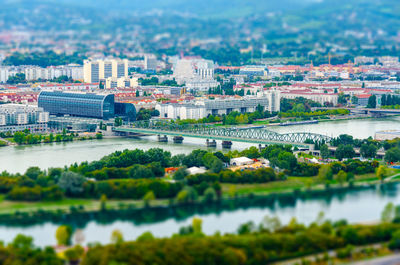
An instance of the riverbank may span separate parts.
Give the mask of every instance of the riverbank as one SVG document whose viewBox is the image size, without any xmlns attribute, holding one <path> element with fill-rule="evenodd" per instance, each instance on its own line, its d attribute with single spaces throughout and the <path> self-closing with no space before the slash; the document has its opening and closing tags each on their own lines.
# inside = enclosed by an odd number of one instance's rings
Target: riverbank
<svg viewBox="0 0 400 265">
<path fill-rule="evenodd" d="M 324 185 L 314 182 L 315 177 L 289 177 L 284 181 L 279 181 L 257 184 L 221 184 L 222 188 L 222 195 L 221 200 L 228 200 L 246 198 L 254 196 L 289 196 L 294 194 L 298 195 L 302 192 L 309 193 L 329 190 L 332 192 L 339 190 L 355 189 L 379 184 L 380 180 L 373 174 L 356 175 L 353 184 L 341 185 L 334 180 L 329 186 Z M 36 202 L 24 202 L 10 201 L 5 199 L 4 194 L 0 198 L 0 215 L 10 215 L 22 213 L 32 214 L 43 211 L 58 212 L 60 211 L 64 214 L 70 214 L 74 212 L 78 209 L 82 212 L 92 212 L 101 210 L 102 206 L 100 200 L 90 199 L 64 199 L 60 201 L 56 201 L 48 202 L 44 201 Z M 107 200 L 106 207 L 109 210 L 118 210 L 122 208 L 147 209 L 150 207 L 167 207 L 183 205 L 173 199 L 156 199 L 147 204 L 142 200 Z M 393 183 L 400 182 L 400 170 L 394 170 L 385 183 Z M 195 203 L 200 203 L 206 200 L 202 195 Z"/>
</svg>

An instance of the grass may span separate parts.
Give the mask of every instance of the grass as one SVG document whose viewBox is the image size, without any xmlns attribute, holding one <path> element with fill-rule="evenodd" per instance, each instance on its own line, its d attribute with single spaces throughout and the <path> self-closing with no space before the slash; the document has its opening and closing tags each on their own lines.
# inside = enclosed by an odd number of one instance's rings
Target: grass
<svg viewBox="0 0 400 265">
<path fill-rule="evenodd" d="M 288 177 L 287 181 L 278 181 L 266 183 L 248 184 L 244 184 L 234 185 L 236 190 L 237 194 L 240 195 L 249 194 L 247 193 L 263 194 L 275 192 L 282 192 L 305 187 L 308 185 L 312 184 L 312 177 Z M 231 184 L 222 184 L 222 191 L 227 194 L 229 192 L 229 188 L 233 185 Z"/>
</svg>

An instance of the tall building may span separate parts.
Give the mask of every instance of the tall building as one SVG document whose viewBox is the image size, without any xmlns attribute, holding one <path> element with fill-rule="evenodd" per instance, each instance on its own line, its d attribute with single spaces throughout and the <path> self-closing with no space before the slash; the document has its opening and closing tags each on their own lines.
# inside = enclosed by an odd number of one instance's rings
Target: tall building
<svg viewBox="0 0 400 265">
<path fill-rule="evenodd" d="M 184 83 L 190 80 L 196 79 L 199 80 L 214 80 L 214 64 L 211 60 L 197 59 L 182 59 L 177 62 L 174 71 L 173 75 L 175 79 L 176 79 L 178 83 Z"/>
<path fill-rule="evenodd" d="M 128 77 L 128 60 L 112 59 L 105 59 L 103 60 L 84 60 L 84 82 L 91 83 L 97 83 L 101 81 L 111 77 L 115 78 Z"/>
<path fill-rule="evenodd" d="M 157 66 L 158 62 L 157 63 L 157 58 L 153 57 L 155 56 L 150 56 L 146 55 L 144 59 L 144 69 L 147 70 L 157 70 Z"/>
<path fill-rule="evenodd" d="M 200 91 L 206 91 L 210 88 L 216 87 L 220 84 L 214 80 L 214 65 L 213 61 L 201 59 L 182 59 L 178 60 L 174 68 L 173 76 L 178 84 L 185 84 L 189 90 Z"/>
<path fill-rule="evenodd" d="M 9 132 L 13 133 L 17 131 L 23 131 L 27 129 L 33 132 L 43 132 L 47 131 L 47 123 L 49 119 L 49 113 L 44 111 L 43 108 L 33 106 L 17 104 L 5 104 L 0 106 L 0 132 Z"/>
<path fill-rule="evenodd" d="M 0 67 L 0 83 L 6 83 L 9 77 L 9 71 L 7 67 Z"/>
<path fill-rule="evenodd" d="M 54 91 L 43 91 L 39 94 L 38 101 L 38 106 L 51 114 L 60 115 L 66 115 L 104 119 L 109 119 L 115 116 L 114 104 L 115 106 L 114 95 L 110 94 L 78 93 Z"/>
</svg>

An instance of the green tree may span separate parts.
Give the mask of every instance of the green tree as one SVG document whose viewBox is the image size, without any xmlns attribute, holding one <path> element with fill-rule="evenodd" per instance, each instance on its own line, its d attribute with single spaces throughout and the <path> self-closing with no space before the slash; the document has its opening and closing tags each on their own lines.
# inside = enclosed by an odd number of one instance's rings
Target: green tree
<svg viewBox="0 0 400 265">
<path fill-rule="evenodd" d="M 347 173 L 345 172 L 346 171 L 340 170 L 337 175 L 336 178 L 337 181 L 341 186 L 346 182 L 347 178 Z"/>
<path fill-rule="evenodd" d="M 76 196 L 83 192 L 83 185 L 86 181 L 85 177 L 77 173 L 70 171 L 63 171 L 58 181 L 58 182 L 59 187 L 65 192 L 67 196 Z"/>
<path fill-rule="evenodd" d="M 114 230 L 113 231 L 111 237 L 111 242 L 114 244 L 121 244 L 124 240 L 123 235 L 120 230 L 116 229 Z"/>
<path fill-rule="evenodd" d="M 375 95 L 371 95 L 373 96 L 369 97 L 368 101 L 367 108 L 376 108 L 377 104 L 376 100 L 376 96 Z"/>
<path fill-rule="evenodd" d="M 396 147 L 390 148 L 392 149 L 387 150 L 384 158 L 385 162 L 390 163 L 399 162 L 400 160 L 400 148 Z"/>
<path fill-rule="evenodd" d="M 333 174 L 331 166 L 328 164 L 324 165 L 323 164 L 319 170 L 318 177 L 318 178 L 320 182 L 325 183 L 331 181 L 333 177 Z"/>
<path fill-rule="evenodd" d="M 19 145 L 21 145 L 21 144 L 25 143 L 26 136 L 25 135 L 23 132 L 15 132 L 13 138 L 15 142 Z"/>
<path fill-rule="evenodd" d="M 101 211 L 105 211 L 107 208 L 107 196 L 104 194 L 102 194 L 100 200 L 100 207 Z"/>
<path fill-rule="evenodd" d="M 335 154 L 336 158 L 341 161 L 342 160 L 345 158 L 351 158 L 355 157 L 355 153 L 354 149 L 350 144 L 346 145 L 340 144 L 337 148 Z"/>
<path fill-rule="evenodd" d="M 77 264 L 82 257 L 83 257 L 84 251 L 83 247 L 79 246 L 81 245 L 77 245 L 72 248 L 68 249 L 64 252 L 64 254 L 66 258 L 69 262 L 70 265 L 75 264 Z"/>
<path fill-rule="evenodd" d="M 387 177 L 387 173 L 388 173 L 387 167 L 386 167 L 382 165 L 381 165 L 377 168 L 376 173 L 376 177 L 381 180 L 382 184 L 383 183 L 385 178 Z"/>
<path fill-rule="evenodd" d="M 71 245 L 72 232 L 73 232 L 71 227 L 66 225 L 61 225 L 63 226 L 59 226 L 56 231 L 56 235 L 57 244 L 61 246 L 67 246 Z"/>
<path fill-rule="evenodd" d="M 217 196 L 216 191 L 211 187 L 210 187 L 206 189 L 204 193 L 204 200 L 207 202 L 212 202 L 216 200 Z"/>
<path fill-rule="evenodd" d="M 330 154 L 329 148 L 328 145 L 324 144 L 322 145 L 321 145 L 320 149 L 320 153 L 322 158 L 325 159 L 329 158 Z"/>
<path fill-rule="evenodd" d="M 382 222 L 386 222 L 387 223 L 392 222 L 395 217 L 395 208 L 393 204 L 394 203 L 388 203 L 385 207 L 381 214 L 381 218 Z"/>
<path fill-rule="evenodd" d="M 155 200 L 156 199 L 155 195 L 153 191 L 149 191 L 144 195 L 143 199 L 145 206 L 150 206 L 151 201 Z"/>
</svg>

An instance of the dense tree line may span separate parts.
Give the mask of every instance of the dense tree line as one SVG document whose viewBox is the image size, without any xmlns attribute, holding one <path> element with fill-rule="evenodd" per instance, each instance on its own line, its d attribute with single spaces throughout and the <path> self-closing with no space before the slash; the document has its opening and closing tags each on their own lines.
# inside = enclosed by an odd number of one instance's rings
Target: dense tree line
<svg viewBox="0 0 400 265">
<path fill-rule="evenodd" d="M 158 239 L 147 233 L 139 238 L 134 242 L 121 242 L 117 244 L 104 246 L 96 245 L 90 248 L 82 262 L 83 265 L 106 264 L 117 261 L 121 263 L 134 262 L 140 264 L 176 264 L 176 259 L 182 264 L 268 264 L 272 262 L 317 253 L 325 252 L 329 250 L 343 248 L 349 245 L 363 245 L 381 242 L 387 242 L 396 238 L 396 232 L 400 228 L 398 224 L 385 223 L 376 225 L 349 225 L 344 221 L 333 223 L 328 221 L 316 222 L 307 227 L 298 223 L 294 218 L 287 226 L 282 226 L 278 220 L 273 218 L 267 218 L 257 227 L 252 223 L 243 224 L 238 230 L 239 234 L 234 234 L 206 236 L 201 232 L 201 220 L 195 219 L 190 227 L 181 229 L 179 234 L 169 238 Z"/>
<path fill-rule="evenodd" d="M 302 111 L 297 111 L 297 108 L 296 106 L 296 109 L 286 112 L 281 112 L 279 113 L 279 117 L 283 118 L 294 117 L 316 117 L 320 116 L 339 115 L 347 115 L 351 112 L 349 110 L 343 109 L 323 110 L 312 111 L 308 112 Z"/>
<path fill-rule="evenodd" d="M 400 105 L 400 96 L 393 95 L 387 94 L 389 95 L 383 94 L 381 97 L 381 106 L 389 106 Z"/>
<path fill-rule="evenodd" d="M 243 184 L 246 183 L 264 183 L 279 180 L 283 180 L 285 179 L 284 175 L 278 174 L 271 168 L 259 168 L 261 169 L 251 170 L 237 171 L 225 170 L 218 173 L 206 173 L 186 176 L 185 180 L 189 185 L 193 185 L 200 184 L 203 182 L 210 182 L 233 183 Z"/>
<path fill-rule="evenodd" d="M 280 104 L 281 108 L 281 112 L 298 111 L 303 112 L 307 111 L 307 112 L 311 111 L 311 108 L 316 107 L 322 107 L 322 105 L 318 103 L 308 99 L 301 97 L 297 97 L 299 98 L 292 99 L 282 98 Z"/>
<path fill-rule="evenodd" d="M 37 52 L 28 54 L 24 54 L 16 52 L 5 58 L 6 59 L 2 62 L 6 65 L 12 65 L 16 66 L 23 65 L 36 65 L 42 67 L 55 66 L 60 65 L 64 65 L 73 63 L 82 65 L 85 58 L 77 54 L 70 55 L 62 54 L 57 54 L 52 51 L 47 51 L 49 52 L 41 53 Z"/>
</svg>

